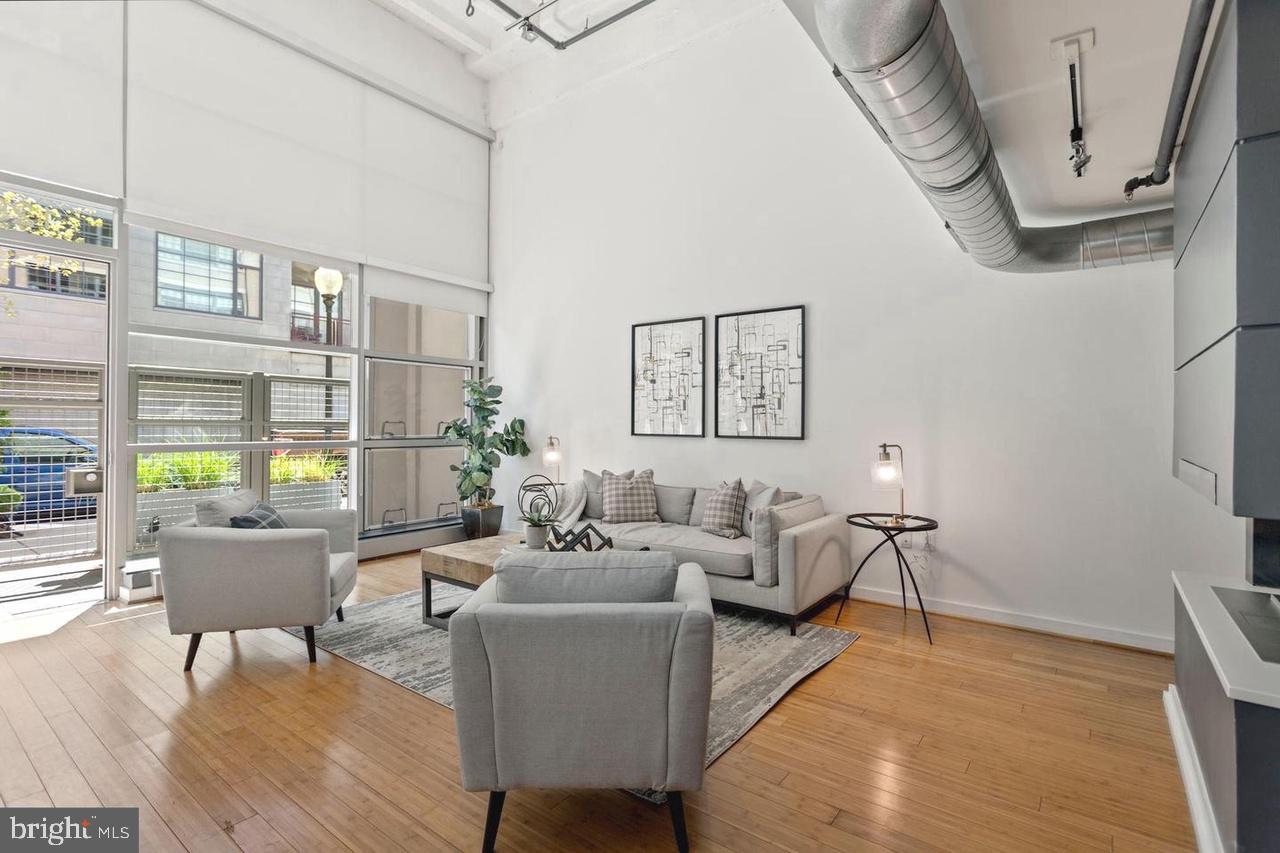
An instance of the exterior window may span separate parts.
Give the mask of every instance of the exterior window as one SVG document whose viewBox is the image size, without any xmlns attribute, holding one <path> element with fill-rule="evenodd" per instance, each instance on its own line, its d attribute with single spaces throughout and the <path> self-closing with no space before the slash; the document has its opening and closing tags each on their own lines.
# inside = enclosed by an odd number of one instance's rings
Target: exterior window
<svg viewBox="0 0 1280 853">
<path fill-rule="evenodd" d="M 110 247 L 114 246 L 114 212 L 50 195 L 0 186 L 0 229 L 71 243 Z"/>
<path fill-rule="evenodd" d="M 100 300 L 106 298 L 108 263 L 25 250 L 7 246 L 0 246 L 0 285 L 35 292 L 77 296 Z"/>
<path fill-rule="evenodd" d="M 350 323 L 345 318 L 346 292 L 339 293 L 334 301 L 331 321 L 327 317 L 323 301 L 314 284 L 315 266 L 296 261 L 292 263 L 290 298 L 290 340 L 339 346 L 349 345 L 351 341 Z"/>
<path fill-rule="evenodd" d="M 157 277 L 156 306 L 234 317 L 261 319 L 262 256 L 258 253 L 157 232 Z"/>
</svg>

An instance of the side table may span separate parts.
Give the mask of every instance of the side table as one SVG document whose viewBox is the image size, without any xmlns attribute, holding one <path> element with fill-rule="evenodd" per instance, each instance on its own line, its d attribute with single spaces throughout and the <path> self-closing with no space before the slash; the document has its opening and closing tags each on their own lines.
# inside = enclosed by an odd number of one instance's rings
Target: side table
<svg viewBox="0 0 1280 853">
<path fill-rule="evenodd" d="M 836 617 L 837 624 L 845 603 L 849 596 L 853 584 L 870 557 L 886 544 L 892 545 L 898 563 L 904 613 L 908 610 L 905 588 L 905 578 L 910 577 L 924 623 L 928 640 L 932 645 L 932 639 L 925 608 L 913 573 L 896 540 L 901 534 L 933 531 L 939 527 L 938 521 L 927 517 L 912 515 L 900 515 L 885 513 L 861 513 L 848 515 L 845 521 L 852 526 L 880 532 L 884 539 L 868 552 L 855 571 L 845 588 Z"/>
</svg>

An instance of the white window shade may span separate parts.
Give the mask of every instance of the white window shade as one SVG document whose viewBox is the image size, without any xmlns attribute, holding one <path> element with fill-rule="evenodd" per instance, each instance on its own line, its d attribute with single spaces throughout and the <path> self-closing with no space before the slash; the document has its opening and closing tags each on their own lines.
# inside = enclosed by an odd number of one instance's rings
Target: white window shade
<svg viewBox="0 0 1280 853">
<path fill-rule="evenodd" d="M 3 82 L 4 133 L 0 133 L 0 169 L 118 198 L 123 193 L 121 86 L 123 50 L 123 4 L 117 0 L 93 3 L 67 2 L 0 3 L 0 78 Z"/>
<path fill-rule="evenodd" d="M 413 305 L 422 305 L 460 313 L 487 316 L 488 292 L 477 288 L 434 280 L 374 266 L 365 266 L 362 282 L 364 297 L 382 298 Z"/>
<path fill-rule="evenodd" d="M 488 142 L 194 3 L 142 3 L 129 6 L 128 209 L 132 212 L 346 259 L 474 281 L 487 281 Z"/>
</svg>

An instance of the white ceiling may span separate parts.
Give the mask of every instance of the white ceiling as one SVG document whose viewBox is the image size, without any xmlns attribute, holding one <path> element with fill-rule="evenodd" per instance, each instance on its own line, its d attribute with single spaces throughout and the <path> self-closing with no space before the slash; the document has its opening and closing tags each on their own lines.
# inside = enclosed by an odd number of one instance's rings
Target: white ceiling
<svg viewBox="0 0 1280 853">
<path fill-rule="evenodd" d="M 1122 191 L 1125 180 L 1151 171 L 1189 0 L 1076 0 L 944 0 L 944 5 L 1020 215 L 1027 225 L 1104 216 L 1125 208 Z M 474 0 L 475 16 L 465 16 L 468 0 L 372 0 L 399 17 L 461 50 L 473 72 L 490 79 L 532 62 L 570 64 L 574 46 L 561 54 L 542 42 L 527 44 L 515 30 L 503 31 L 512 20 L 487 0 Z M 1069 167 L 1070 100 L 1065 63 L 1050 56 L 1050 40 L 1092 27 L 1097 43 L 1081 60 L 1085 140 L 1094 160 L 1078 180 Z M 629 5 L 633 0 L 561 0 L 534 19 L 555 38 L 564 38 Z M 664 28 L 623 23 L 611 28 L 609 39 L 645 38 L 655 42 L 640 49 L 660 53 L 672 47 L 661 42 Z M 1172 203 L 1172 182 L 1139 192 L 1133 210 Z M 527 13 L 537 7 L 537 0 L 506 0 L 512 7 Z M 785 0 L 793 9 L 807 5 L 810 0 Z M 670 0 L 658 0 L 648 9 L 657 10 Z"/>
</svg>

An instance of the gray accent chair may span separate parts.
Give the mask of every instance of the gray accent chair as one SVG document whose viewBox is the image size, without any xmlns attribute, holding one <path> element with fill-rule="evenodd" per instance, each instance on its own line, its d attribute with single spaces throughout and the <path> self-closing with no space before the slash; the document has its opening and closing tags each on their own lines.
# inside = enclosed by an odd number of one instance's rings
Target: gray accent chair
<svg viewBox="0 0 1280 853">
<path fill-rule="evenodd" d="M 345 510 L 285 510 L 278 510 L 288 529 L 249 530 L 198 526 L 194 520 L 163 529 L 159 533 L 159 558 L 169 629 L 173 635 L 191 635 L 184 671 L 190 671 L 203 633 L 274 627 L 303 627 L 310 661 L 316 662 L 314 628 L 335 615 L 343 621 L 342 605 L 356 583 L 356 512 Z"/>
<path fill-rule="evenodd" d="M 468 790 L 490 792 L 483 850 L 493 851 L 506 792 L 518 788 L 652 789 L 666 792 L 678 848 L 688 850 L 681 792 L 701 788 L 705 763 L 711 684 L 714 615 L 705 574 L 696 563 L 677 564 L 670 553 L 613 551 L 590 553 L 507 553 L 496 562 L 493 575 L 449 619 L 451 663 L 463 786 Z"/>
</svg>

